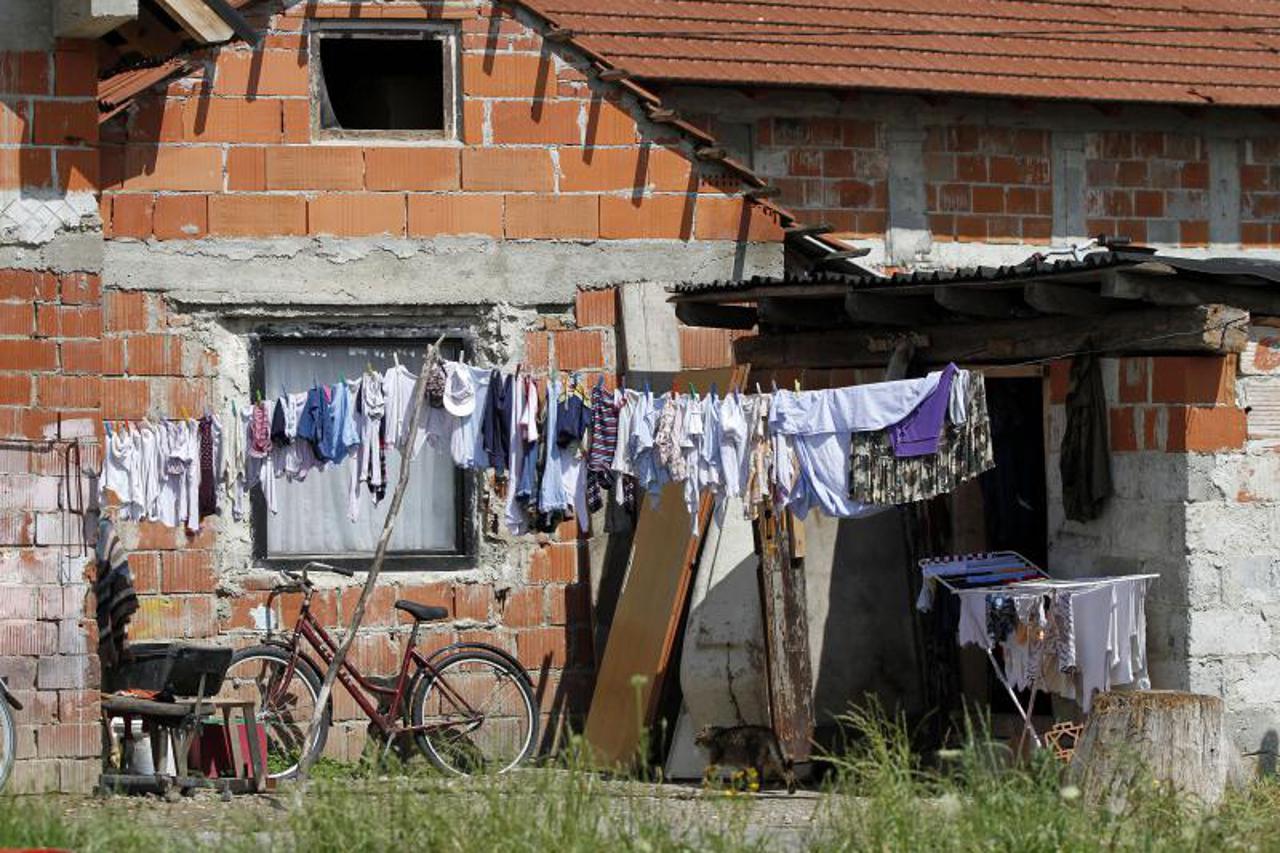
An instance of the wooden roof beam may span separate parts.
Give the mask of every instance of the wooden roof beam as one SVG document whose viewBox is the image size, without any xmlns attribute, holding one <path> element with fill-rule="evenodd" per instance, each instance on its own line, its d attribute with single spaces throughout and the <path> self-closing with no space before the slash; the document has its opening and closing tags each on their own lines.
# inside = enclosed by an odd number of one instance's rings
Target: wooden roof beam
<svg viewBox="0 0 1280 853">
<path fill-rule="evenodd" d="M 973 324 L 946 324 L 916 328 L 918 357 L 927 364 L 1020 362 L 1061 358 L 1083 350 L 1103 346 L 1112 354 L 1181 352 L 1215 354 L 1243 351 L 1248 338 L 1249 313 L 1223 304 L 1139 309 L 1086 317 L 1041 317 L 1024 320 Z M 755 368 L 827 368 L 884 366 L 903 330 L 884 325 L 879 328 L 858 328 L 743 337 L 733 343 L 736 363 L 749 363 Z"/>
<path fill-rule="evenodd" d="M 845 312 L 851 320 L 861 324 L 914 327 L 942 322 L 946 315 L 931 298 L 886 295 L 852 291 L 846 293 L 844 302 Z"/>
<path fill-rule="evenodd" d="M 999 319 L 1009 319 L 1030 316 L 1033 312 L 1026 307 L 1017 291 L 1003 290 L 980 290 L 959 285 L 938 286 L 934 292 L 934 299 L 940 306 L 949 311 L 966 316 Z"/>
<path fill-rule="evenodd" d="M 1077 316 L 1095 316 L 1122 309 L 1126 306 L 1124 301 L 1102 296 L 1085 288 L 1066 285 L 1053 284 L 1041 281 L 1027 284 L 1023 291 L 1023 299 L 1030 306 L 1043 314 Z"/>
<path fill-rule="evenodd" d="M 1211 304 L 1229 305 L 1255 313 L 1272 315 L 1280 314 L 1280 290 L 1264 286 L 1257 286 L 1218 284 L 1211 281 L 1164 277 L 1136 276 L 1117 271 L 1110 271 L 1102 277 L 1101 295 L 1118 300 L 1135 300 L 1168 306 Z"/>
<path fill-rule="evenodd" d="M 688 302 L 682 302 L 675 305 L 675 313 L 678 320 L 688 326 L 723 329 L 746 330 L 754 328 L 757 323 L 757 310 L 751 307 Z"/>
</svg>

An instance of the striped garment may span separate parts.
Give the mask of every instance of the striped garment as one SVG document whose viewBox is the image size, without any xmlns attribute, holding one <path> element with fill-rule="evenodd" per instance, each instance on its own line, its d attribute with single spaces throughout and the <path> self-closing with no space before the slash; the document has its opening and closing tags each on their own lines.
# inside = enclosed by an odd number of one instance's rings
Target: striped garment
<svg viewBox="0 0 1280 853">
<path fill-rule="evenodd" d="M 606 391 L 602 382 L 595 384 L 591 394 L 590 441 L 587 462 L 587 506 L 593 513 L 604 506 L 604 497 L 614 486 L 614 474 L 611 468 L 617 442 L 619 408 L 612 394 Z"/>
</svg>

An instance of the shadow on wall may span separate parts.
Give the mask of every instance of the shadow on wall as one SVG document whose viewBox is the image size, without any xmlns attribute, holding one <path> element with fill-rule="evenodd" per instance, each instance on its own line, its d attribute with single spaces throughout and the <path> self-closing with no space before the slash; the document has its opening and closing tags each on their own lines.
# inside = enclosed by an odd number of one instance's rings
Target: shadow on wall
<svg viewBox="0 0 1280 853">
<path fill-rule="evenodd" d="M 891 713 L 902 711 L 912 718 L 922 713 L 924 700 L 914 639 L 914 606 L 906 572 L 911 571 L 899 512 L 891 510 L 860 519 L 837 520 L 812 513 L 805 521 L 807 587 L 809 602 L 811 655 L 814 659 L 815 718 L 819 727 L 829 727 L 852 706 L 874 698 Z"/>
</svg>

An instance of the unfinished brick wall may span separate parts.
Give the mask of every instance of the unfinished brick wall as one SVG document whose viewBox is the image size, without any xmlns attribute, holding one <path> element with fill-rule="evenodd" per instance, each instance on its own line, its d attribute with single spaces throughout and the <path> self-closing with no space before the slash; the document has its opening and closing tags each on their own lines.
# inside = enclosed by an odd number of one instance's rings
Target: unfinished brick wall
<svg viewBox="0 0 1280 853">
<path fill-rule="evenodd" d="M 1002 243 L 1048 243 L 1052 229 L 1051 169 L 1049 155 L 1049 133 L 1044 130 L 962 125 L 928 128 L 924 144 L 926 201 L 929 225 L 935 240 Z"/>
<path fill-rule="evenodd" d="M 839 231 L 867 237 L 882 237 L 887 225 L 888 164 L 882 124 L 862 119 L 846 118 L 767 118 L 757 121 L 755 127 L 756 165 L 761 175 L 770 179 L 781 191 L 780 202 L 808 222 L 825 222 Z"/>
<path fill-rule="evenodd" d="M 1121 234 L 1138 243 L 1160 243 L 1196 247 L 1209 245 L 1209 165 L 1204 140 L 1194 135 L 1158 131 L 1142 132 L 1115 131 L 1087 135 L 1085 148 L 1087 189 L 1086 212 L 1088 233 Z"/>
<path fill-rule="evenodd" d="M 589 85 L 585 64 L 564 50 L 542 43 L 536 33 L 495 6 L 409 2 L 264 4 L 252 19 L 267 32 L 259 51 L 240 44 L 200 53 L 201 71 L 146 99 L 103 130 L 103 210 L 114 238 L 187 239 L 213 237 L 325 235 L 344 237 L 384 234 L 413 237 L 471 234 L 510 239 L 615 240 L 641 238 L 691 240 L 780 239 L 776 223 L 737 196 L 723 191 L 689 163 L 676 132 L 638 121 L 613 92 Z M 311 141 L 312 109 L 303 21 L 307 18 L 455 22 L 461 31 L 459 143 L 430 145 L 326 144 Z"/>
<path fill-rule="evenodd" d="M 0 192 L 18 190 L 43 190 L 47 196 L 83 191 L 94 192 L 98 179 L 98 159 L 93 147 L 98 139 L 96 95 L 97 66 L 95 41 L 62 40 L 52 52 L 35 51 L 0 53 Z"/>
<path fill-rule="evenodd" d="M 1048 245 L 1054 234 L 1054 193 L 1065 189 L 1054 186 L 1054 133 L 1078 134 L 1082 145 L 1083 184 L 1079 187 L 1083 233 L 1128 236 L 1133 242 L 1197 248 L 1209 245 L 1210 173 L 1207 136 L 1162 128 L 1155 118 L 1149 130 L 1076 130 L 1045 117 L 1042 125 L 1023 126 L 1012 105 L 1005 115 L 980 124 L 960 117 L 944 122 L 923 122 L 924 140 L 917 165 L 922 175 L 928 226 L 933 242 Z M 882 120 L 883 109 L 856 118 L 821 115 L 760 118 L 754 122 L 751 154 L 755 168 L 781 190 L 780 202 L 809 224 L 826 223 L 840 236 L 882 240 L 888 226 L 890 171 L 888 152 L 890 131 L 911 123 Z M 1272 247 L 1280 234 L 1280 150 L 1270 136 L 1250 136 L 1239 143 L 1240 239 L 1243 246 Z M 730 111 L 702 117 L 701 123 L 712 129 L 735 118 Z M 904 180 L 917 181 L 914 169 Z"/>
<path fill-rule="evenodd" d="M 67 445 L 56 438 L 80 438 L 84 464 L 96 465 L 102 400 L 100 294 L 98 275 L 89 272 L 71 273 L 0 269 L 0 673 L 26 707 L 17 714 L 18 732 L 14 786 L 19 790 L 84 789 L 94 776 L 100 745 L 96 726 L 98 670 L 95 629 L 85 569 L 93 561 L 86 555 L 83 517 L 69 513 L 64 468 Z M 84 505 L 92 505 L 88 478 L 82 484 Z"/>
</svg>

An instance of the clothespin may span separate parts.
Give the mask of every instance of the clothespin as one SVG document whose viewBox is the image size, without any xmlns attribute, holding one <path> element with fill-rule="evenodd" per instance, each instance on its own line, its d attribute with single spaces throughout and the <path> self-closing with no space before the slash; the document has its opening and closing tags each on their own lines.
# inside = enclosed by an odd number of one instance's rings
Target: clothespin
<svg viewBox="0 0 1280 853">
<path fill-rule="evenodd" d="M 761 395 L 763 394 L 761 386 L 759 382 L 756 382 L 755 385 L 757 395 Z"/>
<path fill-rule="evenodd" d="M 647 378 L 644 382 L 644 390 L 646 394 L 652 394 L 651 383 Z"/>
<path fill-rule="evenodd" d="M 109 439 L 113 434 L 112 422 L 109 420 L 104 420 L 104 430 Z"/>
<path fill-rule="evenodd" d="M 695 384 L 691 380 L 688 384 L 689 390 L 692 396 L 696 399 L 698 396 L 698 392 Z"/>
<path fill-rule="evenodd" d="M 710 396 L 713 400 L 718 398 L 718 392 L 717 383 L 712 382 L 710 392 Z"/>
<path fill-rule="evenodd" d="M 801 385 L 800 380 L 798 377 L 793 380 L 794 387 L 794 391 L 798 393 L 801 391 Z"/>
<path fill-rule="evenodd" d="M 396 366 L 400 366 L 400 361 L 398 355 L 398 351 L 394 350 L 392 352 L 394 361 Z"/>
</svg>

